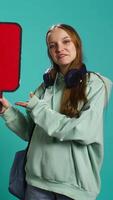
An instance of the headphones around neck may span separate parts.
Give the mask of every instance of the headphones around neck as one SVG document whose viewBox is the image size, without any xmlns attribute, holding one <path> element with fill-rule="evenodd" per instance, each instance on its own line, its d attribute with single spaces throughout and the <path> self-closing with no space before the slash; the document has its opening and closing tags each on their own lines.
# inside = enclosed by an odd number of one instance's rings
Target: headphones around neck
<svg viewBox="0 0 113 200">
<path fill-rule="evenodd" d="M 72 69 L 68 71 L 64 77 L 65 85 L 66 83 L 66 88 L 71 88 L 77 85 L 85 74 L 87 73 L 87 70 L 85 64 L 82 64 L 82 67 L 79 69 Z M 48 71 L 45 73 L 44 73 L 43 77 L 44 83 L 46 88 L 53 85 L 54 83 L 54 81 L 52 77 L 51 76 L 50 70 Z"/>
</svg>

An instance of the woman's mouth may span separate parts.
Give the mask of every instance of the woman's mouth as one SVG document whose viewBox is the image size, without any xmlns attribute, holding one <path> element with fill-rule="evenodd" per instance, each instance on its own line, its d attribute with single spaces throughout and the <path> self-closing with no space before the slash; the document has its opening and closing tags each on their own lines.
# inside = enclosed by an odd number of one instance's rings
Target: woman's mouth
<svg viewBox="0 0 113 200">
<path fill-rule="evenodd" d="M 59 56 L 58 54 L 58 59 L 61 59 L 67 56 L 67 54 L 60 54 Z"/>
</svg>

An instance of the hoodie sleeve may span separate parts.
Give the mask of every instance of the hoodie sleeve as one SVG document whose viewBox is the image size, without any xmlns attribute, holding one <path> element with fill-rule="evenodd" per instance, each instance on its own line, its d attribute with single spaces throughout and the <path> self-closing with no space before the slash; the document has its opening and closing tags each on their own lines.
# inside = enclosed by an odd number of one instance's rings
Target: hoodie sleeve
<svg viewBox="0 0 113 200">
<path fill-rule="evenodd" d="M 24 140 L 28 141 L 29 139 L 30 134 L 31 134 L 34 127 L 35 126 L 33 121 L 30 115 L 29 116 L 29 112 L 27 110 L 27 115 L 23 116 L 25 115 L 22 113 L 17 109 L 12 106 L 6 110 L 4 114 L 2 114 L 2 118 L 4 119 L 6 124 L 9 129 L 10 129 L 15 133 L 21 138 Z"/>
<path fill-rule="evenodd" d="M 1 113 L 1 116 L 5 121 L 6 124 L 9 129 L 10 129 L 20 137 L 24 140 L 29 140 L 29 137 L 32 132 L 34 128 L 35 124 L 33 120 L 30 115 L 28 109 L 26 112 L 26 114 L 25 114 L 21 112 L 16 108 L 11 105 L 2 115 Z M 36 99 L 34 100 L 34 104 L 31 105 L 34 106 L 37 101 L 37 98 L 42 98 L 42 97 L 44 93 L 45 89 L 42 83 L 35 91 Z"/>
<path fill-rule="evenodd" d="M 45 133 L 52 137 L 55 137 L 61 141 L 72 140 L 74 140 L 79 143 L 87 145 L 87 144 L 94 143 L 101 143 L 103 130 L 103 112 L 104 108 L 108 101 L 112 85 L 112 83 L 110 80 L 106 79 L 103 81 L 95 75 L 96 78 L 90 80 L 89 85 L 88 102 L 82 110 L 79 118 L 70 118 L 51 109 L 50 108 L 47 103 L 43 100 L 39 100 L 36 96 L 32 97 L 32 98 L 28 105 L 27 109 L 30 111 L 33 121 L 45 130 Z"/>
</svg>

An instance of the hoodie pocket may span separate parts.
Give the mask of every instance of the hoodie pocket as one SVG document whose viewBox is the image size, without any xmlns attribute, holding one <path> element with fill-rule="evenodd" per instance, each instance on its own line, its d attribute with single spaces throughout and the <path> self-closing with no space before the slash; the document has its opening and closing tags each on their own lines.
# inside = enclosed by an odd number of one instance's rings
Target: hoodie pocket
<svg viewBox="0 0 113 200">
<path fill-rule="evenodd" d="M 41 168 L 42 166 L 42 178 L 43 178 L 54 181 L 65 182 L 71 182 L 72 184 L 74 177 L 73 178 L 74 172 L 74 170 L 73 170 L 71 154 L 70 147 L 71 149 L 70 142 L 61 142 L 54 144 L 50 144 L 48 148 L 45 149 L 45 153 L 43 154 L 42 163 Z"/>
</svg>

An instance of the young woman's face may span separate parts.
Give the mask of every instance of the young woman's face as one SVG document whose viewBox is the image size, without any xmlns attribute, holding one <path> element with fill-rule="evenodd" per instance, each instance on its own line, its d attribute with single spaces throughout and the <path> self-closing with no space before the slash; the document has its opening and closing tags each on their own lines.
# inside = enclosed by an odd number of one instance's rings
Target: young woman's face
<svg viewBox="0 0 113 200">
<path fill-rule="evenodd" d="M 53 30 L 48 34 L 47 41 L 49 52 L 53 60 L 59 67 L 61 71 L 62 72 L 66 72 L 68 69 L 68 67 L 71 63 L 76 57 L 76 49 L 74 44 L 71 38 L 68 33 L 64 30 L 60 28 L 56 28 Z"/>
</svg>

